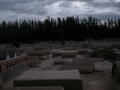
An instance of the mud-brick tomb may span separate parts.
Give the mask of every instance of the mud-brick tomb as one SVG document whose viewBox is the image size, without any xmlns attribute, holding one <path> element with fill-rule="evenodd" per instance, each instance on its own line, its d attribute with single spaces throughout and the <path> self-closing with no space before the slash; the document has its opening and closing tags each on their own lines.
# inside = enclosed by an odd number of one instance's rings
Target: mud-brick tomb
<svg viewBox="0 0 120 90">
<path fill-rule="evenodd" d="M 34 71 L 30 70 L 25 72 L 24 73 L 17 77 L 14 81 L 14 87 L 37 87 L 52 86 L 61 86 L 65 89 L 63 90 L 82 90 L 82 80 L 80 74 L 78 70 L 67 70 L 59 71 L 61 70 L 47 71 Z"/>
</svg>

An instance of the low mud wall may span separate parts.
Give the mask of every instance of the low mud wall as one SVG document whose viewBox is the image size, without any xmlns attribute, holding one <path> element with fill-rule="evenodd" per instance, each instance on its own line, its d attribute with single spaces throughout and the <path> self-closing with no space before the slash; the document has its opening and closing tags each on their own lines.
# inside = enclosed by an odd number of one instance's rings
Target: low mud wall
<svg viewBox="0 0 120 90">
<path fill-rule="evenodd" d="M 0 64 L 0 86 L 1 88 L 3 84 L 7 81 L 14 77 L 15 77 L 29 68 L 28 65 L 28 56 L 25 54 L 20 56 L 12 58 L 11 58 L 7 60 L 1 61 Z"/>
</svg>

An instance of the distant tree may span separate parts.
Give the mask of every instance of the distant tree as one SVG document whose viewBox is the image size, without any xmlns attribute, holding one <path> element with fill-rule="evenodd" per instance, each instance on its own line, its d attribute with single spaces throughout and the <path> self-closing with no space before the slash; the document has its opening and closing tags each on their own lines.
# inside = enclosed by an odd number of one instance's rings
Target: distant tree
<svg viewBox="0 0 120 90">
<path fill-rule="evenodd" d="M 33 42 L 46 40 L 50 40 L 54 41 L 59 40 L 77 40 L 94 39 L 103 39 L 120 38 L 120 19 L 113 20 L 109 19 L 105 21 L 103 21 L 95 17 L 89 16 L 91 17 L 80 19 L 77 17 L 58 18 L 56 19 L 58 20 L 49 17 L 43 21 L 27 20 L 17 20 L 13 22 L 6 22 L 4 21 L 0 23 L 0 43 L 12 43 L 17 42 L 19 43 L 28 42 L 28 43 L 32 41 Z"/>
</svg>

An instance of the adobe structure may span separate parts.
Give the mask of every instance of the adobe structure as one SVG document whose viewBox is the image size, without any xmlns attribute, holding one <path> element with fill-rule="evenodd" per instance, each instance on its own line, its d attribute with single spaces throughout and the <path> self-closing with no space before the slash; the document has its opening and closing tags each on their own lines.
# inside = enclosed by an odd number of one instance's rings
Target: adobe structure
<svg viewBox="0 0 120 90">
<path fill-rule="evenodd" d="M 17 87 L 33 87 L 48 86 L 60 86 L 64 87 L 65 90 L 82 90 L 82 79 L 80 75 L 78 70 L 69 70 L 57 71 L 59 70 L 51 71 L 30 71 L 31 70 L 24 72 L 24 73 L 17 77 L 14 81 L 14 86 Z"/>
<path fill-rule="evenodd" d="M 116 81 L 120 83 L 120 61 L 115 61 L 112 68 L 112 76 Z"/>
<path fill-rule="evenodd" d="M 0 86 L 1 86 L 12 77 L 14 77 L 14 75 L 18 74 L 18 76 L 21 72 L 22 70 L 22 72 L 28 68 L 28 56 L 25 54 L 24 54 L 20 51 L 16 49 L 0 49 L 1 51 L 0 58 L 1 56 L 0 61 L 1 59 L 0 64 Z M 3 52 L 5 53 L 2 53 Z"/>
</svg>

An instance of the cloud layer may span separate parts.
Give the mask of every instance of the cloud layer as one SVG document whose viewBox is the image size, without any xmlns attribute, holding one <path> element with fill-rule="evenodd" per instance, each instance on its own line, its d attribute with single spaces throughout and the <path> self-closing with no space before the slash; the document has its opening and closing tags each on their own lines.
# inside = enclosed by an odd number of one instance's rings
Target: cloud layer
<svg viewBox="0 0 120 90">
<path fill-rule="evenodd" d="M 39 19 L 43 20 L 48 16 L 55 18 L 58 17 L 74 16 L 78 16 L 82 18 L 90 15 L 98 17 L 103 19 L 112 18 L 119 18 L 120 16 L 120 0 L 0 0 L 0 21 L 7 20 L 25 19 L 34 19 L 38 20 Z"/>
</svg>

